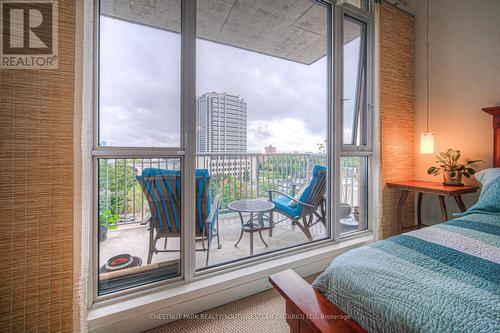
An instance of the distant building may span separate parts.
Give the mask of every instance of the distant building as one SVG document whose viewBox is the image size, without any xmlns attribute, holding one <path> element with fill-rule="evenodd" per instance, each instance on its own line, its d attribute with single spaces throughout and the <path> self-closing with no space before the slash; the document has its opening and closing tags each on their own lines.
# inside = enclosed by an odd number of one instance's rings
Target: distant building
<svg viewBox="0 0 500 333">
<path fill-rule="evenodd" d="M 264 153 L 267 154 L 275 154 L 277 153 L 277 149 L 271 145 L 264 147 Z"/>
<path fill-rule="evenodd" d="M 224 153 L 242 153 L 243 154 L 247 152 L 247 105 L 244 99 L 237 96 L 221 93 L 212 92 L 204 94 L 197 99 L 197 152 L 201 154 L 206 153 L 223 153 L 223 155 L 219 155 L 197 156 L 197 168 L 204 168 L 208 166 L 212 175 L 229 175 L 240 176 L 250 172 L 250 159 L 246 155 L 238 156 L 225 156 Z"/>
<path fill-rule="evenodd" d="M 197 99 L 197 150 L 201 153 L 247 153 L 247 105 L 244 99 L 238 96 L 230 95 L 226 93 L 218 93 L 213 92 L 204 94 Z"/>
</svg>

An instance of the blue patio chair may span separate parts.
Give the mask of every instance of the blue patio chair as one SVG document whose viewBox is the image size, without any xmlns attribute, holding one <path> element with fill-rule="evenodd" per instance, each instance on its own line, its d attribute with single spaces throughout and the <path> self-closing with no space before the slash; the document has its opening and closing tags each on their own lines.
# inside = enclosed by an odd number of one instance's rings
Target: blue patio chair
<svg viewBox="0 0 500 333">
<path fill-rule="evenodd" d="M 150 223 L 149 229 L 150 233 L 149 244 L 148 264 L 150 264 L 152 259 L 153 253 L 157 254 L 160 252 L 178 252 L 181 250 L 171 250 L 167 249 L 167 241 L 169 237 L 180 237 L 181 233 L 181 224 L 180 220 L 181 214 L 180 206 L 181 200 L 181 181 L 180 172 L 176 171 L 153 168 L 147 168 L 143 170 L 142 175 L 136 177 L 147 199 L 150 208 L 151 216 L 144 224 Z M 219 236 L 218 214 L 219 206 L 219 194 L 215 198 L 210 206 L 210 177 L 207 169 L 198 169 L 196 172 L 196 240 L 202 242 L 202 248 L 195 250 L 207 252 L 206 265 L 208 266 L 211 243 L 213 237 L 217 235 L 218 248 L 221 248 Z M 156 248 L 156 243 L 160 238 L 165 238 L 164 249 L 160 250 Z M 205 247 L 205 240 L 207 240 L 207 247 Z"/>
<path fill-rule="evenodd" d="M 326 189 L 326 167 L 318 165 L 314 165 L 312 177 L 309 183 L 301 192 L 299 198 L 294 197 L 278 190 L 268 190 L 269 201 L 273 202 L 276 205 L 274 211 L 286 216 L 281 220 L 274 223 L 272 212 L 270 218 L 273 225 L 289 219 L 301 229 L 309 240 L 313 239 L 309 229 L 314 224 L 320 222 L 326 225 L 325 193 Z M 273 199 L 273 193 L 277 193 L 281 195 Z M 272 228 L 270 228 L 269 235 L 272 236 Z M 314 216 L 318 217 L 314 222 Z"/>
</svg>

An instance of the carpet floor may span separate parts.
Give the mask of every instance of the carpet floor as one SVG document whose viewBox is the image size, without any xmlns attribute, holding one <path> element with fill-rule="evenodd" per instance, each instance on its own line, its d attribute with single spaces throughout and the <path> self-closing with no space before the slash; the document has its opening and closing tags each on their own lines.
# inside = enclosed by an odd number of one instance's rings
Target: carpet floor
<svg viewBox="0 0 500 333">
<path fill-rule="evenodd" d="M 198 315 L 197 319 L 181 319 L 160 327 L 147 331 L 149 333 L 248 333 L 286 333 L 290 331 L 284 317 L 285 309 L 285 300 L 273 289 L 271 289 L 209 310 Z M 306 277 L 307 282 L 312 282 L 317 274 Z"/>
</svg>

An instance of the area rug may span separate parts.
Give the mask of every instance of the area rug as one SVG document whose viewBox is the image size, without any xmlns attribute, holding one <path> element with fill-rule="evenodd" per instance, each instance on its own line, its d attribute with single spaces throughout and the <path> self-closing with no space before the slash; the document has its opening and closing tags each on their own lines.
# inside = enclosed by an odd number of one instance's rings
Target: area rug
<svg viewBox="0 0 500 333">
<path fill-rule="evenodd" d="M 285 308 L 285 300 L 273 289 L 271 289 L 242 299 L 207 311 L 199 314 L 195 319 L 182 319 L 148 331 L 150 333 L 226 333 L 230 332 L 247 333 L 288 333 L 290 330 L 284 318 Z M 306 278 L 307 282 L 312 282 L 317 275 L 316 274 Z"/>
</svg>

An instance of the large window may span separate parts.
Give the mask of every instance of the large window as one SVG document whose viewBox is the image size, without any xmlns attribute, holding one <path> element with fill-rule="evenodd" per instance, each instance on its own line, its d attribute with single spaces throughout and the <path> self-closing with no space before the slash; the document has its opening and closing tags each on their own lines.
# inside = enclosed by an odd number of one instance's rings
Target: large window
<svg viewBox="0 0 500 333">
<path fill-rule="evenodd" d="M 203 269 L 331 237 L 326 215 L 328 207 L 327 169 L 328 151 L 326 146 L 329 123 L 329 95 L 330 79 L 328 63 L 331 56 L 331 7 L 307 0 L 296 1 L 278 0 L 270 2 L 250 1 L 219 3 L 215 6 L 213 0 L 198 0 L 197 14 L 196 69 L 197 121 L 197 169 L 210 172 L 212 194 L 220 196 L 218 231 L 215 236 L 221 247 L 211 249 L 208 264 L 202 252 L 197 254 L 196 268 Z M 308 208 L 312 203 L 314 212 Z"/>
<path fill-rule="evenodd" d="M 344 235 L 368 228 L 369 210 L 369 170 L 371 151 L 371 117 L 368 111 L 369 101 L 371 96 L 368 86 L 368 81 L 371 76 L 369 70 L 369 52 L 368 41 L 370 20 L 366 18 L 365 14 L 349 8 L 343 8 L 340 15 L 342 22 L 342 32 L 341 65 L 342 81 L 340 85 L 341 89 L 341 111 L 342 126 L 340 172 L 340 205 L 339 210 L 340 234 Z"/>
<path fill-rule="evenodd" d="M 159 0 L 150 2 L 101 0 L 99 5 L 95 126 L 93 154 L 95 187 L 94 269 L 96 297 L 159 281 L 191 280 L 196 276 L 214 272 L 262 257 L 330 243 L 369 227 L 369 175 L 371 154 L 370 79 L 370 46 L 371 17 L 367 1 L 348 1 L 340 7 L 329 1 L 275 1 Z"/>
<path fill-rule="evenodd" d="M 162 11 L 157 15 L 141 15 L 143 9 L 149 9 L 140 4 L 102 0 L 100 4 L 99 35 L 98 107 L 94 159 L 97 183 L 95 216 L 97 228 L 95 233 L 97 248 L 95 269 L 97 273 L 97 294 L 102 295 L 140 285 L 181 276 L 183 227 L 181 187 L 184 161 L 184 150 L 181 145 L 182 129 L 181 121 L 181 1 L 158 1 L 156 10 Z M 167 244 L 164 234 L 171 236 Z"/>
<path fill-rule="evenodd" d="M 102 13 L 100 18 L 99 113 L 98 144 L 102 146 L 123 147 L 180 147 L 181 60 L 180 6 L 180 0 L 174 5 L 169 1 L 171 5 L 164 14 L 173 22 L 167 22 L 168 27 L 162 27 L 159 18 L 142 18 L 139 22 L 131 20 L 127 17 L 117 17 L 111 9 L 113 1 L 102 1 Z M 113 6 L 121 7 L 118 3 Z"/>
<path fill-rule="evenodd" d="M 366 23 L 346 16 L 343 19 L 343 124 L 343 145 L 348 146 L 365 146 L 367 143 L 367 121 L 366 80 L 366 65 Z"/>
<path fill-rule="evenodd" d="M 98 294 L 106 294 L 134 286 L 180 276 L 181 270 L 181 248 L 180 244 L 181 228 L 181 214 L 182 202 L 170 194 L 180 193 L 180 181 L 181 159 L 177 158 L 101 158 L 97 160 L 98 168 L 98 237 Z M 168 244 L 160 239 L 162 232 L 171 234 Z M 161 174 L 154 173 L 161 169 Z"/>
</svg>

